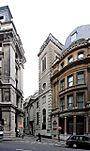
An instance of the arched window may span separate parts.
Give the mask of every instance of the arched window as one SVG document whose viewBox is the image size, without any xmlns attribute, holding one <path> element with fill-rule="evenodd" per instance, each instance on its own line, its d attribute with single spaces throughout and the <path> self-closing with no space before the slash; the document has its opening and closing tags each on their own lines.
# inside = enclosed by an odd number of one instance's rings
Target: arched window
<svg viewBox="0 0 90 151">
<path fill-rule="evenodd" d="M 42 88 L 44 91 L 46 87 L 46 83 L 43 83 Z"/>
<path fill-rule="evenodd" d="M 73 56 L 70 56 L 68 59 L 68 63 L 72 63 L 74 61 Z"/>
<path fill-rule="evenodd" d="M 82 51 L 78 53 L 78 60 L 80 60 L 84 58 L 84 51 L 83 53 Z"/>
<path fill-rule="evenodd" d="M 43 109 L 42 113 L 43 111 L 43 118 L 42 129 L 46 129 L 46 109 Z"/>
<path fill-rule="evenodd" d="M 57 128 L 57 123 L 54 119 L 53 124 L 53 130 L 56 130 Z"/>
</svg>

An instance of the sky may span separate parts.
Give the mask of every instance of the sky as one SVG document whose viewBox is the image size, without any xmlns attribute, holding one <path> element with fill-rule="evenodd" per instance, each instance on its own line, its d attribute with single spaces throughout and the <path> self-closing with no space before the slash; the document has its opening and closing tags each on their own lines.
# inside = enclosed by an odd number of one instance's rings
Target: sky
<svg viewBox="0 0 90 151">
<path fill-rule="evenodd" d="M 38 90 L 39 84 L 39 68 L 38 57 L 37 55 L 40 50 L 40 48 L 50 33 L 52 33 L 55 38 L 59 40 L 62 44 L 65 44 L 65 41 L 68 36 L 76 27 L 87 24 L 90 24 L 90 0 L 0 0 L 0 6 L 3 6 L 8 5 L 12 14 L 14 23 L 18 33 L 19 34 L 22 41 L 26 59 L 27 61 L 24 66 L 24 98 L 26 98 L 31 95 L 37 90 Z"/>
</svg>

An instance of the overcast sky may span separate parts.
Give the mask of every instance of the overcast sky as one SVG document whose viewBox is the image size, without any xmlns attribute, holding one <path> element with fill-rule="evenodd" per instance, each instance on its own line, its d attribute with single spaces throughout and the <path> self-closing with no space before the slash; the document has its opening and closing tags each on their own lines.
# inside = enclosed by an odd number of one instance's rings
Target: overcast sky
<svg viewBox="0 0 90 151">
<path fill-rule="evenodd" d="M 25 52 L 25 56 L 27 60 L 25 64 L 24 75 L 24 96 L 25 98 L 33 94 L 37 89 L 38 91 L 38 59 L 37 55 L 39 51 L 41 46 L 51 32 L 62 44 L 65 44 L 65 41 L 67 37 L 71 32 L 74 29 L 78 26 L 88 24 L 90 24 L 90 0 L 0 0 L 0 6 L 8 5 L 11 11 L 13 18 L 14 23 L 16 27 L 18 34 L 19 34 L 22 41 Z"/>
</svg>

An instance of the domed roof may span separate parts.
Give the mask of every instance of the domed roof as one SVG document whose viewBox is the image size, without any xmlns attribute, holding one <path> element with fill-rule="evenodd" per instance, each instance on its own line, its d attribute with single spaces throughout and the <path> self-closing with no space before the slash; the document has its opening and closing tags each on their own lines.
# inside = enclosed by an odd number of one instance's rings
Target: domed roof
<svg viewBox="0 0 90 151">
<path fill-rule="evenodd" d="M 81 39 L 86 39 L 90 38 L 90 24 L 88 25 L 83 25 L 76 28 L 75 28 L 67 38 L 64 46 L 64 50 L 65 50 L 73 43 Z"/>
</svg>

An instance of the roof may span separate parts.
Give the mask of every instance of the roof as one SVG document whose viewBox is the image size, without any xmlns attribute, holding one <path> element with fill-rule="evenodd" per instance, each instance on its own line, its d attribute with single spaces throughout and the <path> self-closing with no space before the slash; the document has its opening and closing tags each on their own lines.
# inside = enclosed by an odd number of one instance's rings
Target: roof
<svg viewBox="0 0 90 151">
<path fill-rule="evenodd" d="M 64 49 L 64 52 L 67 48 L 77 41 L 83 39 L 89 39 L 90 37 L 90 24 L 86 25 L 83 25 L 78 27 L 73 30 L 67 38 L 65 43 L 63 51 Z M 76 37 L 74 37 L 73 42 L 71 39 L 74 34 L 76 34 Z"/>
<path fill-rule="evenodd" d="M 59 39 L 57 39 L 50 33 L 46 40 L 44 42 L 40 49 L 40 53 L 39 51 L 38 56 L 41 54 L 50 41 L 52 41 L 52 43 L 56 45 L 58 48 L 62 50 L 63 48 L 63 44 L 62 44 L 57 40 Z"/>
<path fill-rule="evenodd" d="M 13 18 L 10 10 L 8 6 L 2 6 L 1 8 L 0 6 L 0 11 L 8 10 L 7 11 L 9 12 L 10 18 Z"/>
</svg>

